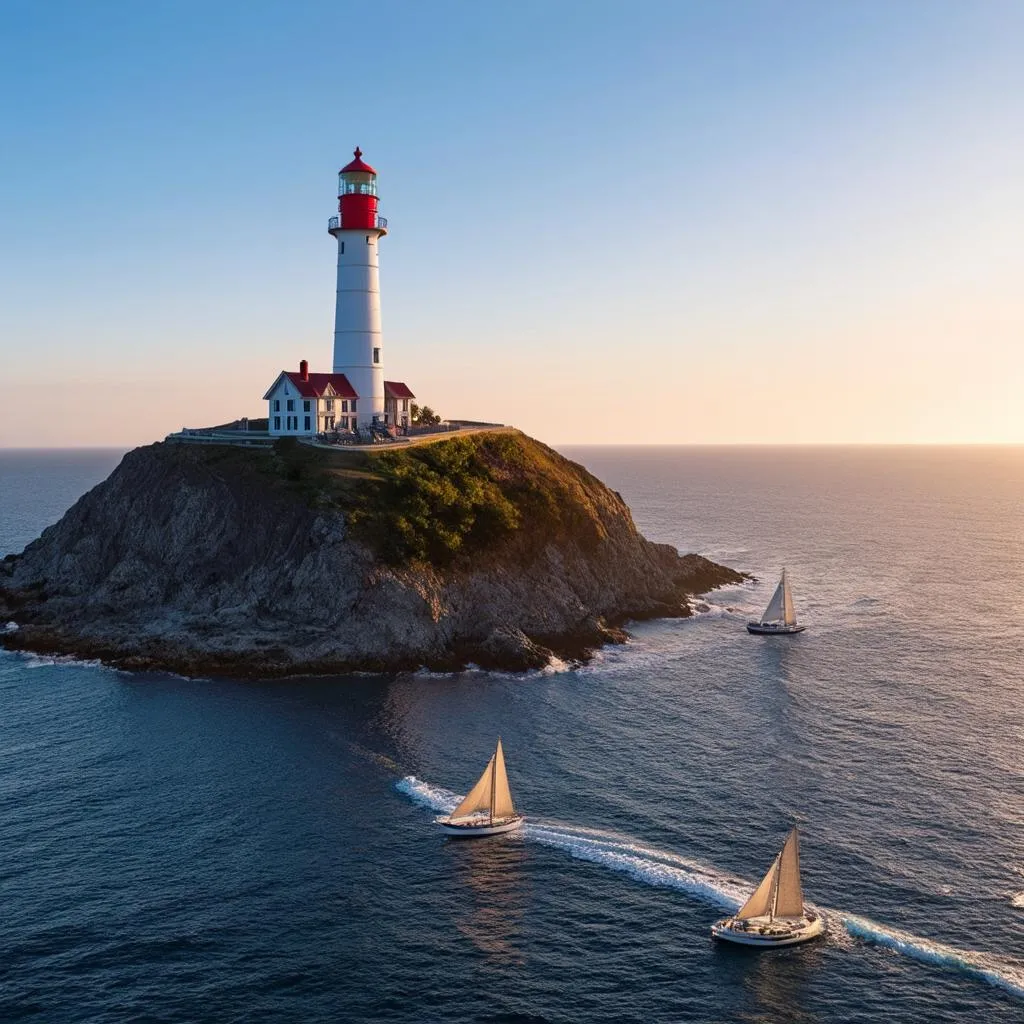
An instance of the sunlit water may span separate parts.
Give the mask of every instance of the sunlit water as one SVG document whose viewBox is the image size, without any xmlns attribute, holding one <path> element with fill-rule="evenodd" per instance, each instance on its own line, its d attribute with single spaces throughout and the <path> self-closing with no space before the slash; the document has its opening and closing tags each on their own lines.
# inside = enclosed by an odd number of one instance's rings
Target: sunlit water
<svg viewBox="0 0 1024 1024">
<path fill-rule="evenodd" d="M 624 495 L 645 533 L 757 574 L 758 583 L 716 594 L 699 618 L 638 625 L 632 644 L 608 650 L 588 668 L 518 677 L 476 673 L 245 684 L 126 673 L 30 656 L 0 656 L 0 1019 L 54 1021 L 922 1021 L 1024 1020 L 1024 453 L 1020 450 L 588 450 L 569 451 Z M 802 823 L 804 890 L 831 922 L 825 942 L 767 953 L 713 945 L 707 929 L 719 914 L 735 907 L 772 859 L 792 821 Z M 113 453 L 0 454 L 0 553 L 19 548 L 117 462 Z M 446 841 L 430 823 L 481 771 L 500 730 L 515 796 L 529 818 L 522 834 L 475 842 Z M 751 638 L 742 623 L 765 603 L 784 563 L 809 631 L 794 638 Z"/>
</svg>

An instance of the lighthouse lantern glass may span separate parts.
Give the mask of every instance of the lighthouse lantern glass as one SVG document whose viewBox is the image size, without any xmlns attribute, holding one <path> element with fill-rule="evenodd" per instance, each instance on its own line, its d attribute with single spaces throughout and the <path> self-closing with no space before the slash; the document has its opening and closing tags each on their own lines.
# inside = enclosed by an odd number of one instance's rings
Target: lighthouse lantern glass
<svg viewBox="0 0 1024 1024">
<path fill-rule="evenodd" d="M 362 172 L 339 173 L 338 195 L 359 194 L 377 196 L 377 190 L 375 176 Z"/>
</svg>

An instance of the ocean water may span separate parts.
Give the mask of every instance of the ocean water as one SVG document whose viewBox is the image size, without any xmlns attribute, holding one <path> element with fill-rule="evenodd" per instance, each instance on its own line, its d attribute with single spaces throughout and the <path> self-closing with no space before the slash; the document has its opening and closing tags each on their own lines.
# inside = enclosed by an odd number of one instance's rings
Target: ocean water
<svg viewBox="0 0 1024 1024">
<path fill-rule="evenodd" d="M 754 573 L 758 581 L 712 595 L 697 618 L 639 624 L 629 645 L 607 649 L 591 665 L 517 676 L 476 672 L 244 683 L 113 672 L 100 666 L 0 652 L 0 1019 L 50 1021 L 854 1022 L 1024 1021 L 1024 449 L 634 449 L 567 450 L 624 495 L 644 533 Z M 767 867 L 793 821 L 801 824 L 805 894 L 831 921 L 826 941 L 769 954 L 713 944 L 708 926 L 740 901 Z M 0 553 L 19 548 L 116 463 L 116 453 L 0 453 Z M 529 821 L 522 834 L 472 843 L 444 839 L 430 821 L 477 777 L 501 732 L 514 793 Z M 742 624 L 765 603 L 784 564 L 809 631 L 790 638 L 751 638 Z"/>
</svg>

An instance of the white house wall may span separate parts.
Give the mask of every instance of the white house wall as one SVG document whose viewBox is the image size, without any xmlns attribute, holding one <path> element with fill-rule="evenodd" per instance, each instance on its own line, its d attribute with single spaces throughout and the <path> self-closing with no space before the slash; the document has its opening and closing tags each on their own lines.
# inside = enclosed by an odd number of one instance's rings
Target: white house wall
<svg viewBox="0 0 1024 1024">
<path fill-rule="evenodd" d="M 318 421 L 321 429 L 333 429 L 323 427 L 324 417 L 334 417 L 334 429 L 343 431 L 351 428 L 353 417 L 359 414 L 351 411 L 353 401 L 356 401 L 358 409 L 358 400 L 348 399 L 333 396 L 333 409 L 329 409 L 327 404 L 330 399 L 320 398 L 319 403 Z"/>
<path fill-rule="evenodd" d="M 304 398 L 298 394 L 297 390 L 287 377 L 283 377 L 271 393 L 268 402 L 268 431 L 273 436 L 308 436 L 317 432 L 316 406 L 318 400 Z M 295 421 L 296 425 L 289 430 L 287 416 L 296 417 Z M 305 428 L 305 416 L 310 416 L 310 428 Z M 275 411 L 275 401 L 280 401 L 280 411 Z M 294 402 L 294 409 L 288 410 L 288 401 Z M 275 428 L 275 420 L 280 416 L 280 426 Z M 310 410 L 306 411 L 306 402 Z"/>
</svg>

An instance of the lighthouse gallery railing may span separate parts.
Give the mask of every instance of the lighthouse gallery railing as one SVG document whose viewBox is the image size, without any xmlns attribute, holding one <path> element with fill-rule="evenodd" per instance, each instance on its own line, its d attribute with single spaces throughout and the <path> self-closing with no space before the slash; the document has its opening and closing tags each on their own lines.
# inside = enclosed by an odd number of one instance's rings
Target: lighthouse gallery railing
<svg viewBox="0 0 1024 1024">
<path fill-rule="evenodd" d="M 338 215 L 335 215 L 329 218 L 328 227 L 328 231 L 334 230 L 340 228 L 340 219 Z M 386 229 L 388 225 L 387 219 L 381 216 L 376 216 L 376 227 Z"/>
</svg>

